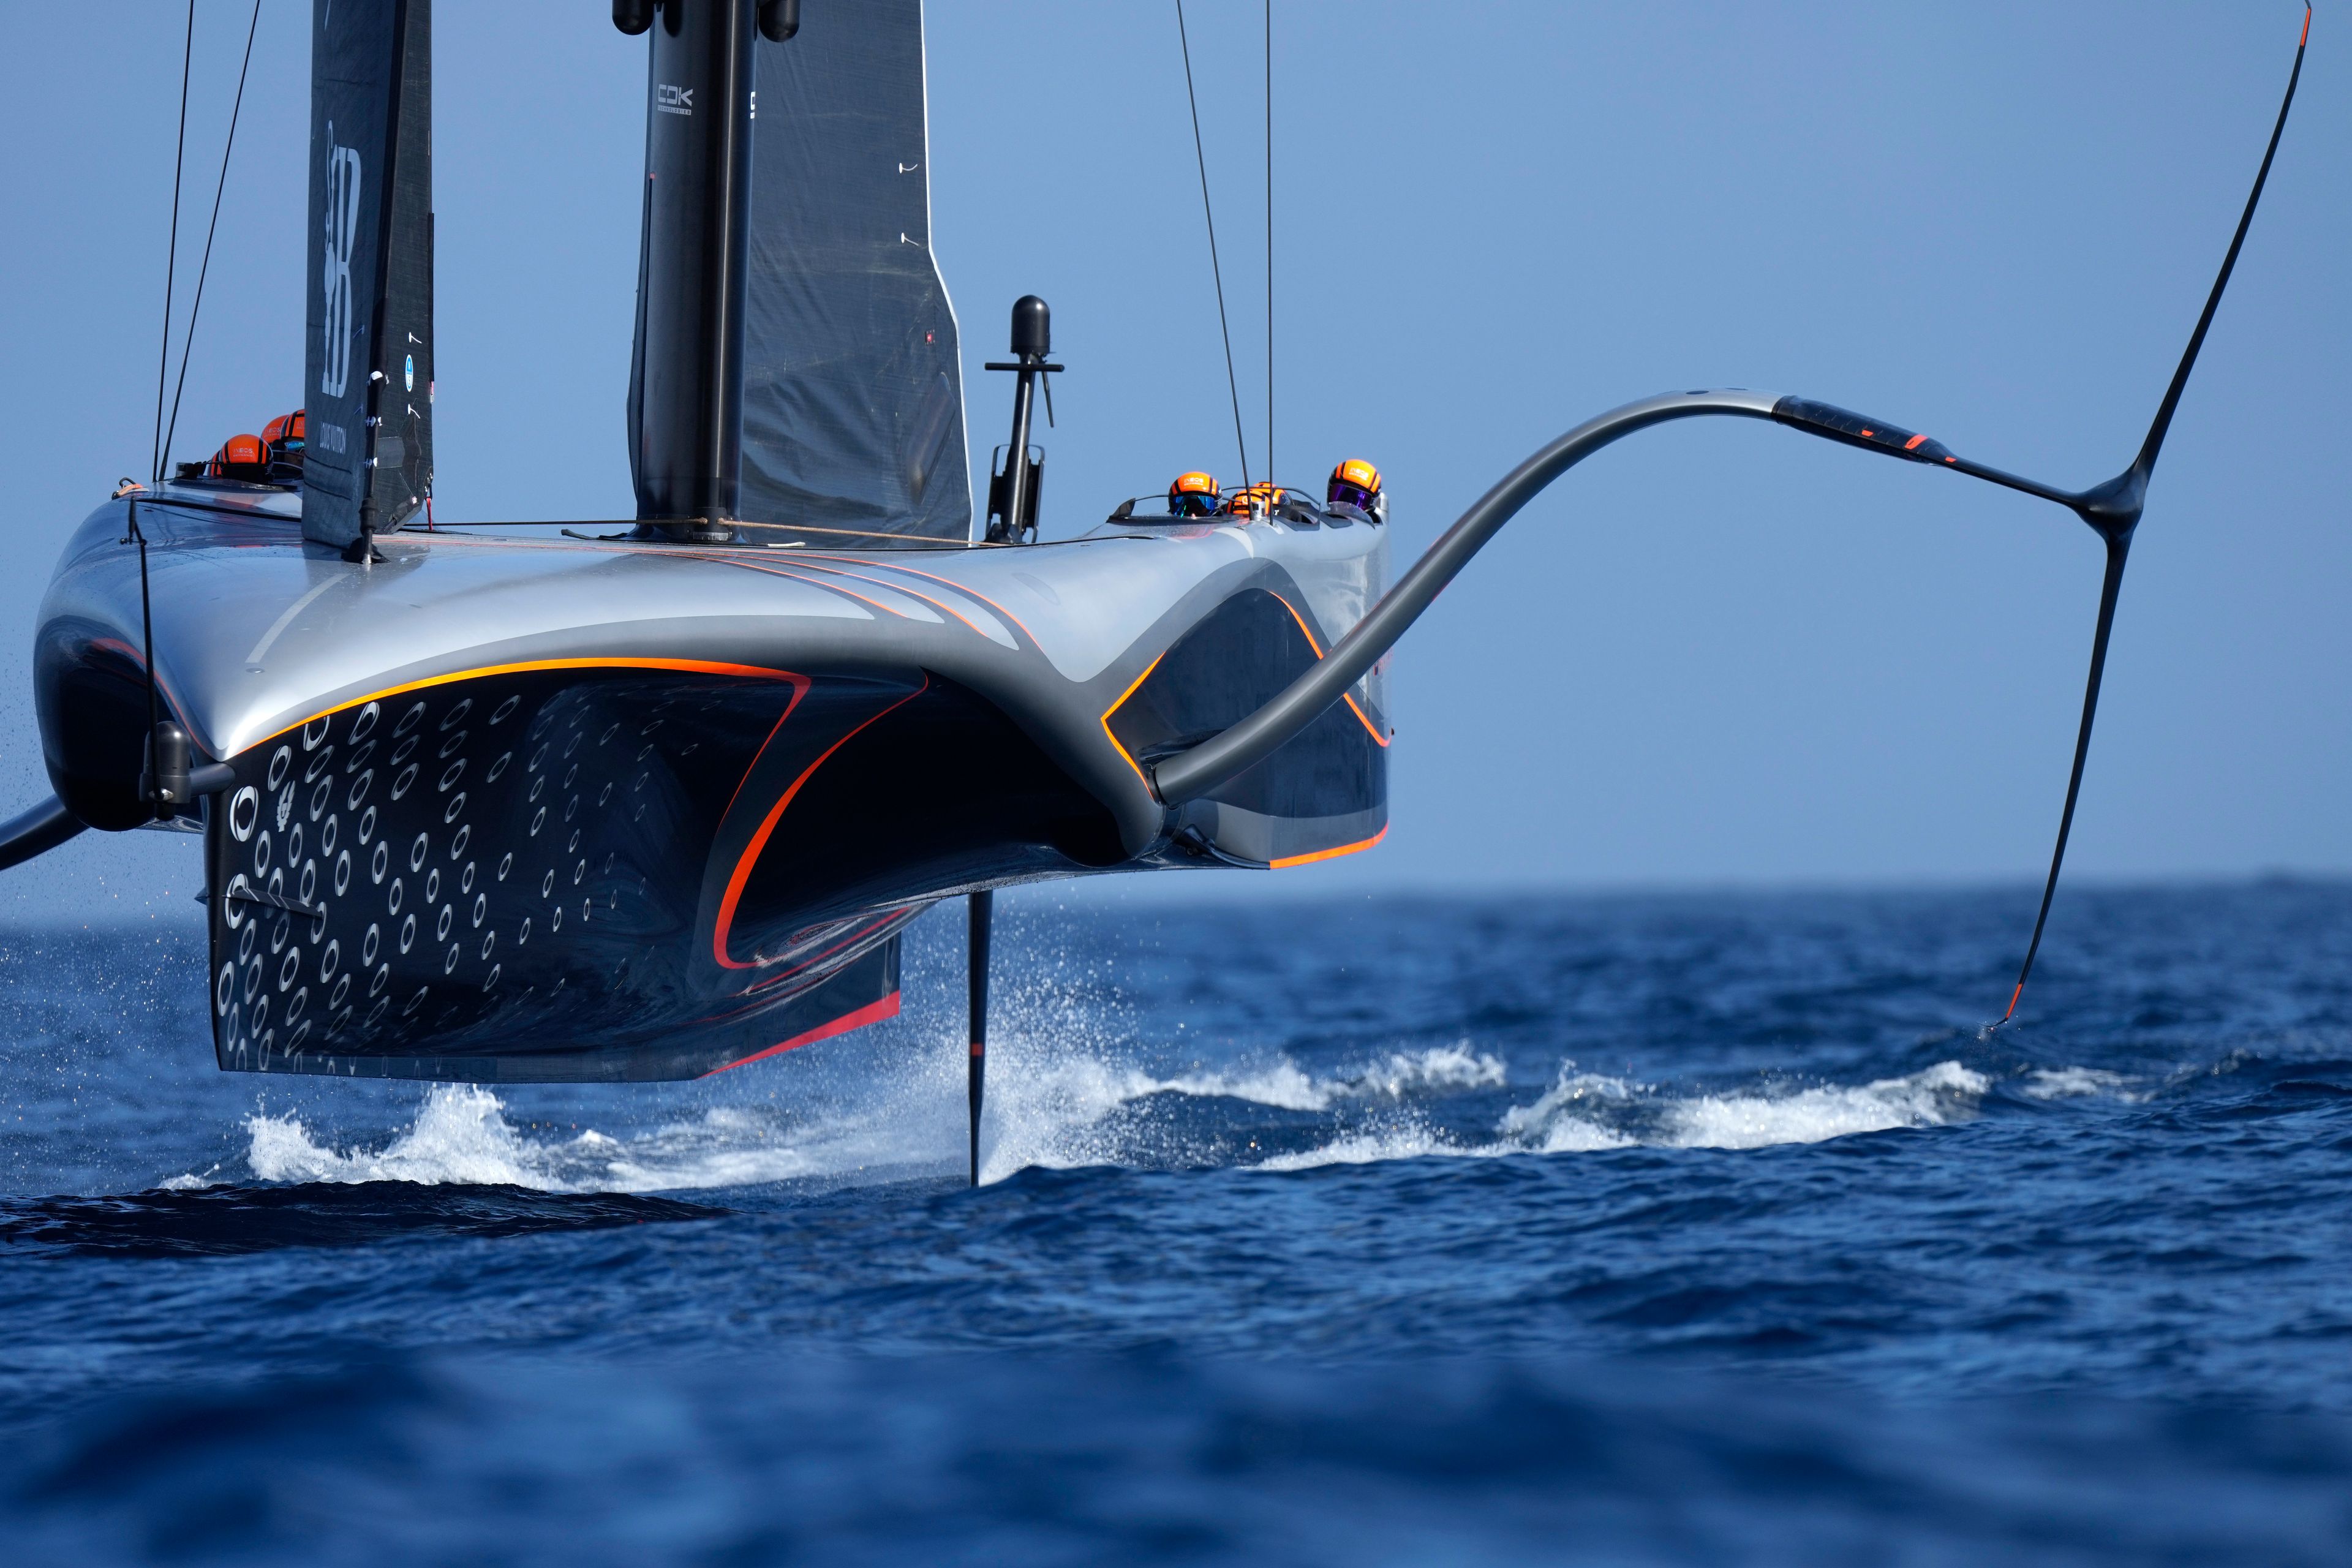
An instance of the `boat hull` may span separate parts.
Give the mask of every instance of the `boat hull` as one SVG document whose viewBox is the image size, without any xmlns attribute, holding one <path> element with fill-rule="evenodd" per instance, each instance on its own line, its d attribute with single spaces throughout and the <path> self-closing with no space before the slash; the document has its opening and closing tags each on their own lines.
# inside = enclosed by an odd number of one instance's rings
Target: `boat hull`
<svg viewBox="0 0 2352 1568">
<path fill-rule="evenodd" d="M 686 1077 L 726 1068 L 895 1012 L 898 931 L 931 900 L 983 887 L 1116 870 L 1300 864 L 1370 844 L 1385 829 L 1387 726 L 1375 678 L 1277 754 L 1208 798 L 1171 812 L 1150 794 L 1144 767 L 1234 721 L 1316 659 L 1378 594 L 1386 556 L 1379 530 L 1272 524 L 1123 530 L 1069 544 L 997 550 L 852 552 L 564 542 L 476 535 L 394 535 L 383 564 L 357 568 L 299 541 L 270 498 L 145 502 L 159 700 L 236 779 L 205 809 L 216 1055 L 225 1068 L 505 1081 Z M 71 544 L 45 610 L 37 661 L 45 745 L 60 799 L 92 826 L 134 826 L 147 704 L 135 553 L 120 507 L 100 510 Z"/>
</svg>

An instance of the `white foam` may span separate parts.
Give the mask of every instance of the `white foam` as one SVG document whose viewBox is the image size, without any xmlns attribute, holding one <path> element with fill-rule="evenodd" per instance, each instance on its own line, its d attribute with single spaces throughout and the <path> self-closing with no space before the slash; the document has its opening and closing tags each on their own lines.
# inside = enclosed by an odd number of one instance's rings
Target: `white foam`
<svg viewBox="0 0 2352 1568">
<path fill-rule="evenodd" d="M 1507 1111 L 1496 1130 L 1507 1138 L 1545 1152 L 1571 1152 L 1622 1146 L 1633 1141 L 1609 1129 L 1604 1121 L 1619 1115 L 1638 1098 L 1638 1089 L 1622 1079 L 1580 1072 L 1572 1061 L 1562 1064 L 1552 1088 L 1533 1103 Z"/>
<path fill-rule="evenodd" d="M 1788 1094 L 1743 1094 L 1698 1097 L 1670 1105 L 1664 1119 L 1667 1142 L 1679 1147 L 1748 1150 L 1790 1143 L 1811 1143 L 1858 1133 L 1943 1125 L 1972 1116 L 1990 1080 L 1955 1061 L 1946 1061 L 1906 1077 L 1877 1080 L 1858 1088 L 1816 1088 Z"/>
<path fill-rule="evenodd" d="M 380 1148 L 338 1149 L 320 1142 L 296 1116 L 257 1114 L 247 1120 L 248 1166 L 263 1181 L 350 1184 L 385 1181 L 438 1184 L 505 1184 L 542 1191 L 648 1192 L 751 1184 L 810 1174 L 814 1167 L 807 1155 L 740 1110 L 726 1108 L 625 1140 L 591 1129 L 565 1140 L 534 1139 L 506 1120 L 504 1102 L 486 1089 L 437 1085 L 427 1095 L 413 1123 Z"/>
<path fill-rule="evenodd" d="M 1955 1061 L 1861 1085 L 1758 1089 L 1681 1097 L 1567 1065 L 1532 1102 L 1507 1109 L 1484 1135 L 1438 1125 L 1446 1097 L 1506 1088 L 1503 1063 L 1464 1044 L 1389 1054 L 1341 1071 L 1312 1074 L 1283 1056 L 1245 1067 L 1154 1074 L 1098 1046 L 1007 1041 L 991 1084 L 982 1180 L 998 1181 L 1024 1168 L 1096 1165 L 1164 1168 L 1237 1163 L 1273 1173 L 1389 1161 L 1567 1154 L 1645 1146 L 1748 1150 L 1885 1130 L 1938 1126 L 1973 1116 L 1988 1080 Z M 260 1181 L 507 1184 L 543 1191 L 656 1192 L 733 1187 L 801 1179 L 869 1180 L 934 1172 L 961 1147 L 961 1067 L 945 1053 L 904 1058 L 897 1069 L 855 1077 L 835 1103 L 812 1111 L 806 1092 L 790 1115 L 765 1105 L 719 1105 L 633 1133 L 584 1129 L 550 1137 L 509 1121 L 505 1102 L 485 1088 L 437 1086 L 426 1093 L 409 1125 L 379 1142 L 337 1147 L 289 1112 L 248 1117 L 247 1164 Z M 1185 1105 L 1215 1099 L 1328 1119 L 1307 1146 L 1259 1156 Z M 212 1172 L 176 1177 L 167 1185 L 193 1190 L 216 1179 Z M 2107 1088 L 2106 1074 L 2063 1080 Z"/>
<path fill-rule="evenodd" d="M 2126 1075 L 2109 1070 L 2079 1067 L 2035 1069 L 2019 1088 L 2019 1092 L 2029 1099 L 2044 1101 L 2106 1095 L 2129 1102 L 2144 1100 L 2147 1096 L 2129 1091 L 2128 1087 L 2134 1080 Z"/>
<path fill-rule="evenodd" d="M 1592 1122 L 1566 1119 L 1542 1130 L 1531 1140 L 1516 1137 L 1468 1142 L 1419 1123 L 1346 1133 L 1318 1146 L 1268 1157 L 1252 1168 L 1273 1173 L 1298 1172 L 1335 1164 L 1361 1164 L 1411 1159 L 1490 1159 L 1515 1155 L 1586 1152 L 1637 1146 L 1637 1139 Z"/>
<path fill-rule="evenodd" d="M 1832 1086 L 1669 1098 L 1618 1079 L 1580 1072 L 1572 1062 L 1563 1066 L 1553 1086 L 1532 1103 L 1506 1111 L 1492 1140 L 1462 1140 L 1420 1124 L 1345 1132 L 1315 1148 L 1273 1156 L 1256 1168 L 1278 1173 L 1332 1164 L 1421 1158 L 1492 1158 L 1510 1155 L 1590 1152 L 1643 1146 L 1743 1150 L 1815 1142 L 1857 1133 L 1946 1125 L 1972 1117 L 1990 1083 L 1983 1076 L 1950 1060 L 1909 1075 L 1852 1087 Z"/>
<path fill-rule="evenodd" d="M 1081 1050 L 1050 1050 L 991 1076 L 991 1133 L 982 1170 L 982 1181 L 995 1181 L 1027 1166 L 1064 1169 L 1099 1164 L 1195 1165 L 1213 1157 L 1184 1143 L 1182 1132 L 1152 1115 L 1158 1098 L 1226 1099 L 1292 1111 L 1320 1113 L 1346 1105 L 1388 1103 L 1503 1085 L 1507 1071 L 1499 1059 L 1460 1045 L 1396 1052 L 1358 1068 L 1322 1077 L 1311 1076 L 1286 1057 L 1240 1068 L 1196 1069 L 1164 1078 Z"/>
<path fill-rule="evenodd" d="M 1263 1068 L 1238 1072 L 1186 1074 L 1163 1081 L 1144 1080 L 1146 1093 L 1170 1091 L 1200 1096 L 1233 1098 L 1287 1110 L 1319 1112 L 1349 1100 L 1400 1099 L 1417 1092 L 1460 1090 L 1504 1085 L 1507 1075 L 1503 1062 L 1459 1044 L 1412 1052 L 1394 1052 L 1370 1066 L 1322 1079 L 1311 1078 L 1286 1058 Z"/>
<path fill-rule="evenodd" d="M 1486 1152 L 1465 1148 L 1423 1127 L 1402 1127 L 1345 1135 L 1314 1148 L 1272 1156 L 1253 1166 L 1255 1170 L 1275 1173 L 1291 1173 L 1336 1164 L 1362 1164 L 1422 1158 L 1460 1158 Z"/>
<path fill-rule="evenodd" d="M 555 1189 L 565 1184 L 552 1173 L 547 1149 L 522 1138 L 502 1115 L 502 1101 L 480 1088 L 437 1086 L 429 1092 L 413 1124 L 382 1149 L 340 1151 L 317 1142 L 298 1117 L 258 1113 L 247 1119 L 248 1163 L 257 1177 L 264 1181 L 342 1183 L 385 1181 L 443 1184 L 503 1184 Z"/>
</svg>

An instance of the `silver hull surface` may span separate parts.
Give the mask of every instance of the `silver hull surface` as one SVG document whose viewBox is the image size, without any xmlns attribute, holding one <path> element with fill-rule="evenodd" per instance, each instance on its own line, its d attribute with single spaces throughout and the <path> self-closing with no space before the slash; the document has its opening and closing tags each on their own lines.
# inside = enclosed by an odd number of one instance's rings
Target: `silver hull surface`
<svg viewBox="0 0 2352 1568">
<path fill-rule="evenodd" d="M 1386 530 L 1370 523 L 1212 521 L 1108 527 L 1076 542 L 1014 548 L 837 551 L 815 542 L 730 547 L 413 531 L 381 538 L 382 563 L 359 567 L 300 539 L 292 495 L 183 486 L 142 501 L 159 700 L 236 780 L 205 806 L 215 1047 L 223 1068 L 504 1081 L 672 1078 L 714 1071 L 895 1013 L 899 930 L 932 900 L 988 886 L 1113 870 L 1297 864 L 1370 846 L 1385 831 L 1388 725 L 1377 668 L 1283 750 L 1202 800 L 1171 810 L 1145 782 L 1151 761 L 1213 735 L 1275 695 L 1360 618 L 1385 584 Z M 138 558 L 121 501 L 94 512 L 71 540 L 41 613 L 36 678 L 47 760 L 60 801 L 90 826 L 124 829 L 149 819 L 138 781 L 149 721 Z"/>
</svg>

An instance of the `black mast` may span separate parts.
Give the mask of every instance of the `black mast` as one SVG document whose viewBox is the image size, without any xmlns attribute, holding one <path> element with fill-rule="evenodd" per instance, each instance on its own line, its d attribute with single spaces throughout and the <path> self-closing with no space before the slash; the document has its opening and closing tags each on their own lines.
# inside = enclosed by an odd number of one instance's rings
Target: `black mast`
<svg viewBox="0 0 2352 1568">
<path fill-rule="evenodd" d="M 731 540 L 740 489 L 753 77 L 752 28 L 782 32 L 782 7 L 744 0 L 666 0 L 657 5 L 622 0 L 614 17 L 625 32 L 651 31 L 638 362 L 633 368 L 630 409 L 632 464 L 641 533 L 682 541 Z"/>
</svg>

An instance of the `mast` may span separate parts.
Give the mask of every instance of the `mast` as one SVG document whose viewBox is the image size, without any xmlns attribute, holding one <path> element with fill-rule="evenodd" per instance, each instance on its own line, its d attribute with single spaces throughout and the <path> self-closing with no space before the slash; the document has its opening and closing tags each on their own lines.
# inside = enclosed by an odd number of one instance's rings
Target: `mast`
<svg viewBox="0 0 2352 1568">
<path fill-rule="evenodd" d="M 639 298 L 638 362 L 633 370 L 630 407 L 632 465 L 641 534 L 683 541 L 730 540 L 740 498 L 753 71 L 752 31 L 772 9 L 750 0 L 668 0 L 657 5 L 615 6 L 615 21 L 625 31 L 650 31 L 646 186 Z"/>
</svg>

